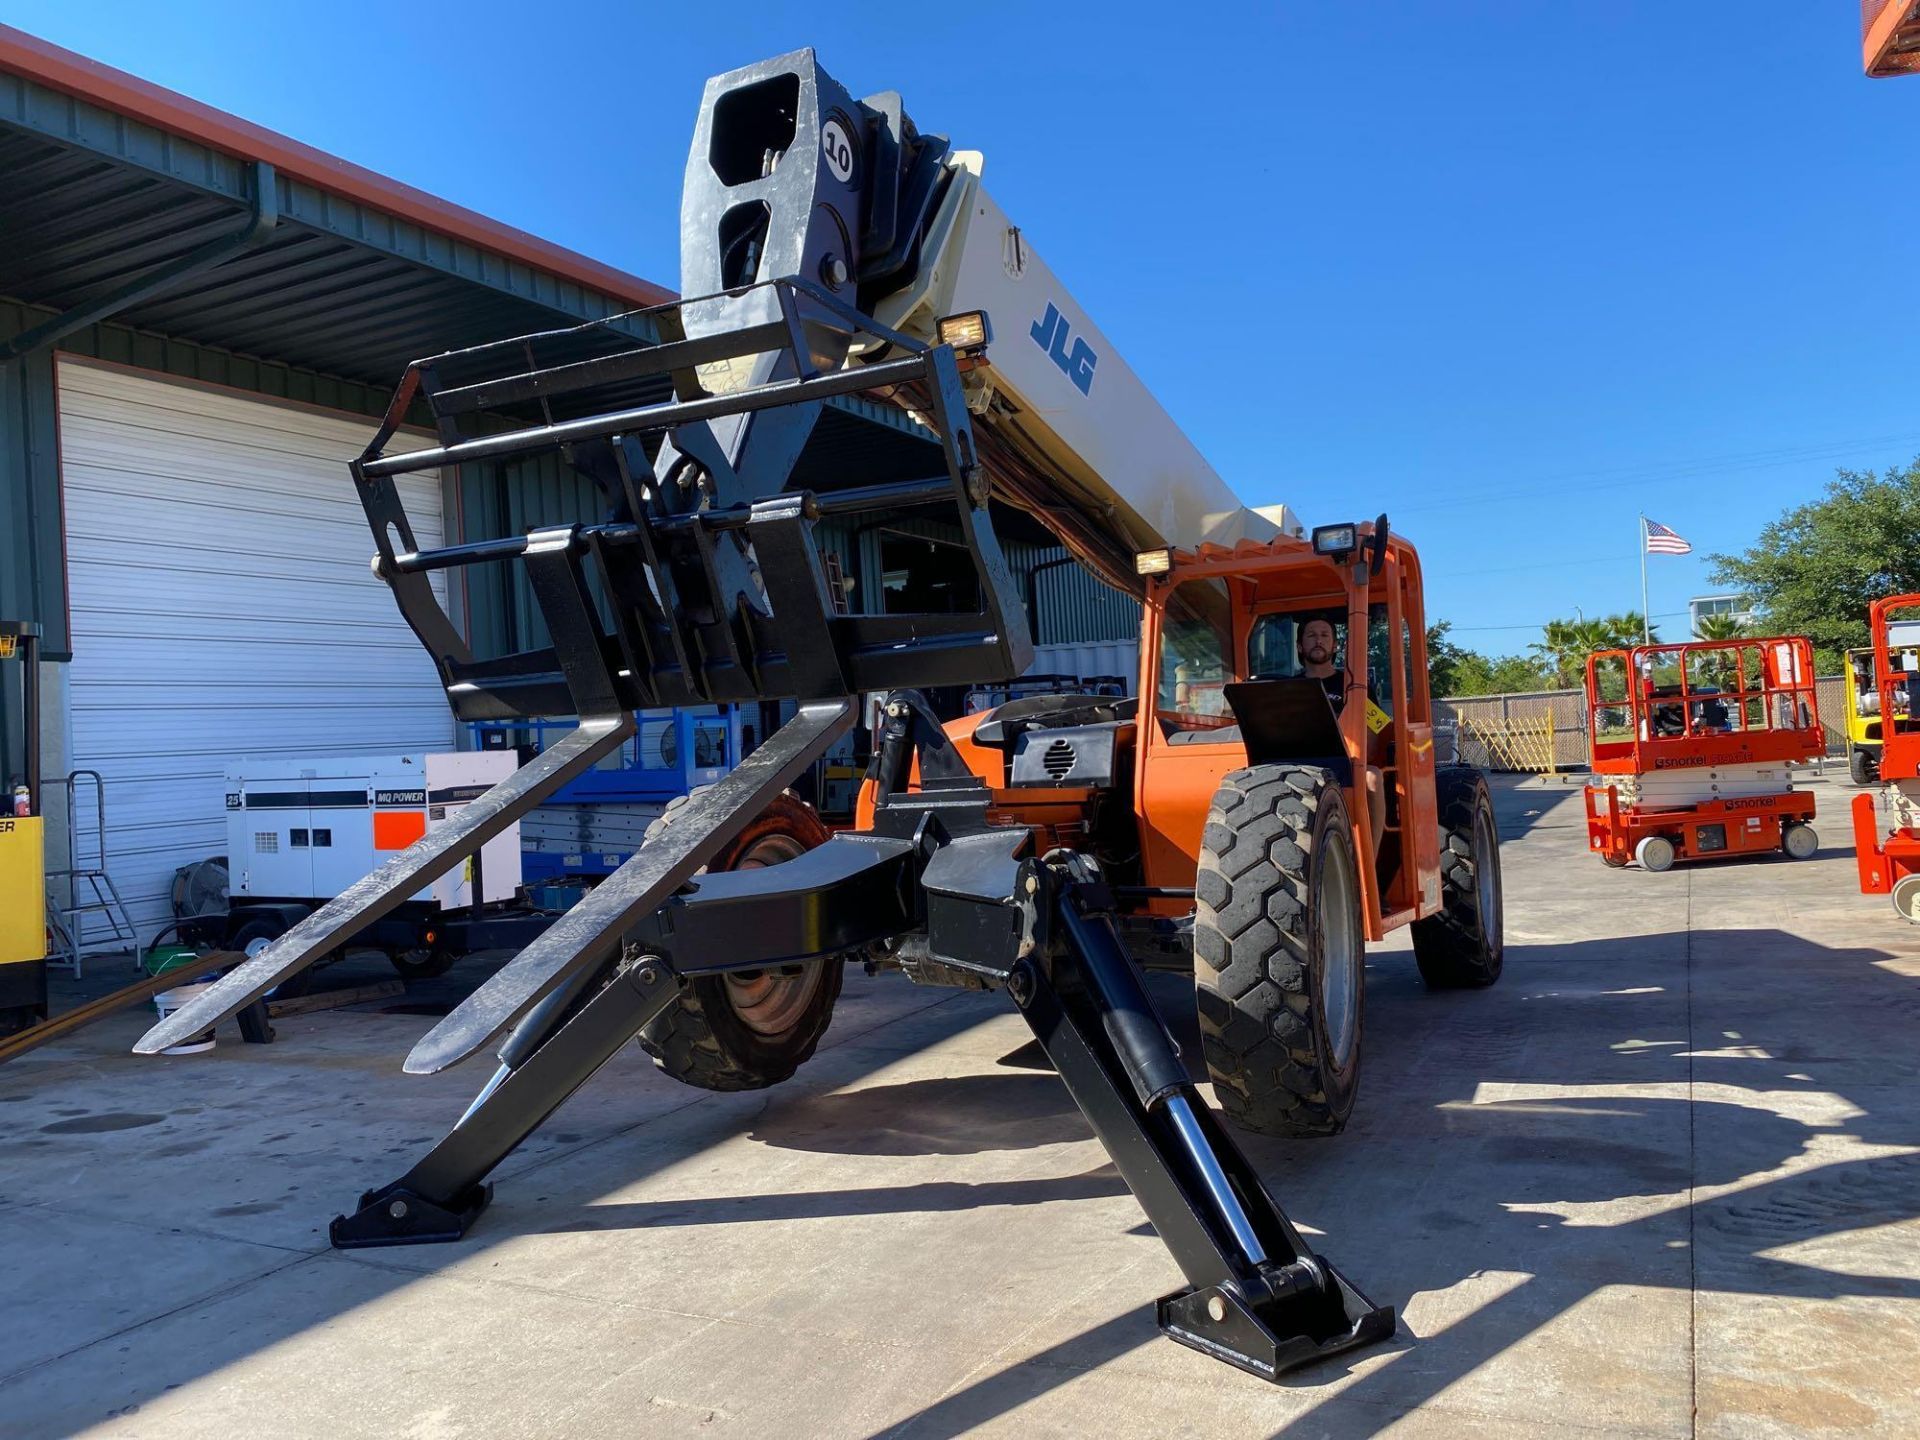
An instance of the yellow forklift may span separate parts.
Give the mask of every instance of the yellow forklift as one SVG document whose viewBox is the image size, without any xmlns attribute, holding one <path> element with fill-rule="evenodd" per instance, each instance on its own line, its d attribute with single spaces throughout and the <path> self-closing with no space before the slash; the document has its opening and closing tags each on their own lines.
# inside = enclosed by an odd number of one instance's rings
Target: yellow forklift
<svg viewBox="0 0 1920 1440">
<path fill-rule="evenodd" d="M 0 809 L 0 1037 L 34 1026 L 47 1018 L 46 931 L 43 817 L 41 810 L 39 725 L 39 627 L 34 623 L 0 620 L 0 661 L 19 661 L 22 669 L 23 747 L 19 774 L 10 777 Z"/>
<path fill-rule="evenodd" d="M 1882 697 L 1872 645 L 1845 652 L 1845 736 L 1850 779 L 1857 785 L 1878 784 L 1882 749 Z M 1889 626 L 1888 649 L 1891 664 L 1901 672 L 1891 689 L 1893 703 L 1900 708 L 1895 720 L 1902 724 L 1910 719 L 1907 681 L 1920 667 L 1920 621 L 1895 621 Z"/>
</svg>

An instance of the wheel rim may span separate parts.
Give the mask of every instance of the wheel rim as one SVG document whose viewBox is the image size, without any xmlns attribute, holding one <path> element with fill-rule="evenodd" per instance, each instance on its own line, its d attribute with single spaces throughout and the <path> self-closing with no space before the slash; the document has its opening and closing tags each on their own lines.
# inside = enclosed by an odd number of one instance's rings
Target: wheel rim
<svg viewBox="0 0 1920 1440">
<path fill-rule="evenodd" d="M 792 1029 L 803 1017 L 818 990 L 824 962 L 813 962 L 793 974 L 768 971 L 723 975 L 729 1006 L 747 1028 L 762 1036 L 777 1037 Z M 773 834 L 754 842 L 730 868 L 737 870 L 758 869 L 792 860 L 805 852 L 807 847 L 793 835 Z"/>
<path fill-rule="evenodd" d="M 1502 932 L 1502 900 L 1496 842 L 1493 830 L 1493 821 L 1488 806 L 1476 807 L 1473 843 L 1476 901 L 1482 933 L 1490 946 L 1496 944 Z"/>
<path fill-rule="evenodd" d="M 1356 878 L 1348 846 L 1336 842 L 1330 845 L 1322 869 L 1316 916 L 1321 956 L 1322 1013 L 1335 1067 L 1344 1069 L 1356 1042 L 1362 960 L 1353 899 Z"/>
<path fill-rule="evenodd" d="M 243 953 L 250 959 L 264 951 L 277 937 L 258 936 L 246 943 Z"/>
</svg>

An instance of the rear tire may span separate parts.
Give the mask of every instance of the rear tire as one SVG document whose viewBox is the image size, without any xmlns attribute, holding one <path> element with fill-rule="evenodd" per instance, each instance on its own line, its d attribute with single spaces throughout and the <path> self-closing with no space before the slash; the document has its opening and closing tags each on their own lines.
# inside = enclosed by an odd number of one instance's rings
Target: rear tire
<svg viewBox="0 0 1920 1440">
<path fill-rule="evenodd" d="M 1226 774 L 1209 808 L 1197 871 L 1194 934 L 1196 998 L 1205 1061 L 1224 1112 L 1244 1129 L 1279 1136 L 1330 1136 L 1345 1126 L 1357 1096 L 1364 1025 L 1364 945 L 1358 863 L 1342 788 L 1329 770 L 1308 766 L 1269 763 Z"/>
<path fill-rule="evenodd" d="M 1430 989 L 1484 988 L 1499 980 L 1504 961 L 1503 898 L 1497 825 L 1489 789 L 1482 774 L 1474 767 L 1448 765 L 1436 770 L 1436 803 L 1440 832 L 1442 910 L 1415 922 L 1411 928 L 1416 961 L 1423 979 Z"/>
<path fill-rule="evenodd" d="M 1817 852 L 1819 843 L 1817 834 L 1811 826 L 1796 823 L 1787 826 L 1782 837 L 1782 849 L 1791 859 L 1804 860 L 1813 857 Z"/>
<path fill-rule="evenodd" d="M 838 956 L 797 965 L 732 975 L 689 977 L 676 1000 L 641 1031 L 638 1042 L 663 1072 L 684 1083 L 716 1092 L 761 1089 L 789 1078 L 813 1053 L 828 1027 L 841 988 L 844 964 Z M 829 833 L 812 808 L 790 794 L 782 794 L 706 867 L 715 872 L 781 863 L 826 841 Z M 645 832 L 649 841 L 672 823 L 701 788 L 674 800 Z"/>
</svg>

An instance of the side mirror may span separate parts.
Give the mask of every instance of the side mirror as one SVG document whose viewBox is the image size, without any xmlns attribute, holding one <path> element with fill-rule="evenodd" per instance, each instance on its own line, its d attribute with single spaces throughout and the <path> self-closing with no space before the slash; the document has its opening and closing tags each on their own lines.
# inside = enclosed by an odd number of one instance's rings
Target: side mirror
<svg viewBox="0 0 1920 1440">
<path fill-rule="evenodd" d="M 1388 516 L 1383 511 L 1376 520 L 1370 542 L 1371 551 L 1370 566 L 1370 574 L 1374 576 L 1379 575 L 1384 566 L 1389 538 L 1389 529 Z"/>
</svg>

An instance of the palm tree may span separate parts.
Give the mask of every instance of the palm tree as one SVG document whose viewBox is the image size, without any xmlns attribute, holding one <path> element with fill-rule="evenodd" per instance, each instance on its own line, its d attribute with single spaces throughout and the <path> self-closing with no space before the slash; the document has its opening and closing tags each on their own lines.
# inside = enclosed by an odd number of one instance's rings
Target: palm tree
<svg viewBox="0 0 1920 1440">
<path fill-rule="evenodd" d="M 1583 685 L 1587 657 L 1597 651 L 1630 648 L 1643 642 L 1643 622 L 1640 612 L 1629 611 L 1601 617 L 1552 620 L 1543 627 L 1543 640 L 1532 647 L 1533 656 L 1552 673 L 1554 684 L 1563 688 L 1573 688 Z M 1658 641 L 1657 627 L 1651 627 L 1651 640 Z"/>
<path fill-rule="evenodd" d="M 1707 641 L 1727 641 L 1745 638 L 1750 634 L 1750 627 L 1747 622 L 1731 614 L 1716 614 L 1701 616 L 1696 625 L 1698 638 Z"/>
</svg>

